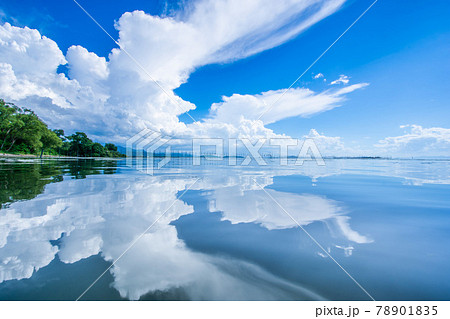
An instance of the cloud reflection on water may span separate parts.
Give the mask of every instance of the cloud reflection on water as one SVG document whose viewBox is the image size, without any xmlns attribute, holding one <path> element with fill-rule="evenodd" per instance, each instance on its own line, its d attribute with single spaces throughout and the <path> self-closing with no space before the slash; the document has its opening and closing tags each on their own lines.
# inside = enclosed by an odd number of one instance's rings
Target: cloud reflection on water
<svg viewBox="0 0 450 319">
<path fill-rule="evenodd" d="M 270 274 L 259 267 L 243 261 L 209 256 L 191 251 L 177 236 L 176 227 L 169 224 L 183 215 L 193 213 L 193 207 L 176 198 L 177 194 L 187 188 L 195 180 L 191 178 L 168 179 L 163 177 L 114 175 L 106 178 L 97 176 L 81 180 L 68 180 L 47 186 L 46 192 L 32 200 L 14 203 L 2 211 L 0 222 L 1 235 L 0 240 L 0 281 L 28 278 L 36 271 L 50 263 L 57 255 L 62 262 L 72 263 L 99 253 L 108 261 L 113 261 L 152 223 L 174 202 L 176 202 L 160 220 L 112 269 L 115 280 L 113 285 L 124 298 L 137 299 L 151 291 L 162 291 L 177 287 L 183 287 L 191 299 L 299 299 L 321 299 L 317 294 Z M 59 240 L 59 248 L 50 242 Z M 262 286 L 271 286 L 270 291 Z"/>
<path fill-rule="evenodd" d="M 178 237 L 176 227 L 169 224 L 182 216 L 194 212 L 193 207 L 176 196 L 194 182 L 194 178 L 169 178 L 162 176 L 147 176 L 118 174 L 106 176 L 93 176 L 80 180 L 68 180 L 48 185 L 44 193 L 31 200 L 11 204 L 9 208 L 3 209 L 0 218 L 0 281 L 29 278 L 38 270 L 49 264 L 56 256 L 64 263 L 75 263 L 80 260 L 100 253 L 105 260 L 112 262 L 151 224 L 174 202 L 174 204 L 152 229 L 120 260 L 111 269 L 114 279 L 113 287 L 124 297 L 136 299 L 152 291 L 165 291 L 172 288 L 182 287 L 191 299 L 322 299 L 317 294 L 269 273 L 258 266 L 241 260 L 212 256 L 190 250 Z M 231 175 L 226 178 L 206 175 L 195 185 L 197 190 L 211 190 L 217 209 L 223 211 L 223 218 L 235 223 L 256 223 L 268 229 L 283 229 L 297 226 L 282 212 L 275 209 L 265 194 L 246 176 L 246 182 L 242 183 L 242 177 Z M 303 226 L 315 221 L 341 218 L 344 213 L 337 202 L 317 195 L 284 193 L 270 190 Z M 255 175 L 259 182 L 269 185 L 273 182 L 273 175 L 261 176 Z M 60 245 L 53 244 L 57 239 Z"/>
</svg>

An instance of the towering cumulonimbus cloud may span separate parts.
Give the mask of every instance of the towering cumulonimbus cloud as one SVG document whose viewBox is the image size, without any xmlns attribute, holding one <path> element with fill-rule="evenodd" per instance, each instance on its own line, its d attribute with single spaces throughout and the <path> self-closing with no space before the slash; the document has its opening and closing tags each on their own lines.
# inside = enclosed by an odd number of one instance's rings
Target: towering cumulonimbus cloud
<svg viewBox="0 0 450 319">
<path fill-rule="evenodd" d="M 70 46 L 65 56 L 54 41 L 29 28 L 14 27 L 7 23 L 0 27 L 0 96 L 7 100 L 33 109 L 53 128 L 62 128 L 69 132 L 82 129 L 95 139 L 121 143 L 141 129 L 148 128 L 175 136 L 239 137 L 244 136 L 271 137 L 278 136 L 265 125 L 290 117 L 301 116 L 306 117 L 335 108 L 343 102 L 347 94 L 368 85 L 363 83 L 332 89 L 318 93 L 305 88 L 292 88 L 285 92 L 280 88 L 254 95 L 234 94 L 212 105 L 209 117 L 193 124 L 186 124 L 178 119 L 180 115 L 195 109 L 195 105 L 177 96 L 173 91 L 187 81 L 191 73 L 199 67 L 213 63 L 225 63 L 244 58 L 274 47 L 291 39 L 322 19 L 337 11 L 345 0 L 287 0 L 275 2 L 264 0 L 245 1 L 227 0 L 216 1 L 206 0 L 191 3 L 171 17 L 152 16 L 141 11 L 125 12 L 116 23 L 120 47 L 113 49 L 107 58 L 101 57 L 80 46 Z M 58 72 L 58 67 L 67 64 L 68 76 Z"/>
</svg>

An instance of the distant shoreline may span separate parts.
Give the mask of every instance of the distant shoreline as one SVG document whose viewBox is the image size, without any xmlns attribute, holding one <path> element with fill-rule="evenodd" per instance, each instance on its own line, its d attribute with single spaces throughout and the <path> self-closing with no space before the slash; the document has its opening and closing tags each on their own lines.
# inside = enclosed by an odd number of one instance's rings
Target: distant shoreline
<svg viewBox="0 0 450 319">
<path fill-rule="evenodd" d="M 42 158 L 38 155 L 32 154 L 18 154 L 0 153 L 0 159 L 58 159 L 64 160 L 71 159 L 78 159 L 115 160 L 122 160 L 127 157 L 78 157 L 74 156 L 54 155 L 43 155 Z M 450 158 L 428 157 L 430 158 L 424 157 L 411 158 L 403 157 L 389 157 L 367 156 L 344 157 L 324 156 L 323 159 L 326 160 L 392 160 L 420 160 L 424 161 L 429 160 L 446 161 L 450 161 Z M 172 156 L 173 159 L 186 158 L 190 159 L 197 158 L 210 158 L 210 156 L 203 155 L 199 156 L 191 156 Z M 242 156 L 225 156 L 221 159 L 238 158 L 245 158 Z M 279 159 L 282 157 L 271 156 L 265 157 L 263 156 L 264 159 Z M 166 157 L 159 154 L 156 154 L 152 157 L 159 158 Z M 297 158 L 289 156 L 283 158 L 292 159 Z M 132 158 L 141 158 L 145 159 L 145 156 L 135 157 Z"/>
<path fill-rule="evenodd" d="M 125 158 L 123 157 L 83 157 L 56 155 L 44 155 L 43 154 L 42 159 L 60 159 L 64 160 L 65 159 L 101 159 L 116 160 L 120 160 Z M 16 154 L 0 153 L 0 159 L 4 158 L 21 159 L 41 159 L 39 155 L 29 154 Z"/>
</svg>

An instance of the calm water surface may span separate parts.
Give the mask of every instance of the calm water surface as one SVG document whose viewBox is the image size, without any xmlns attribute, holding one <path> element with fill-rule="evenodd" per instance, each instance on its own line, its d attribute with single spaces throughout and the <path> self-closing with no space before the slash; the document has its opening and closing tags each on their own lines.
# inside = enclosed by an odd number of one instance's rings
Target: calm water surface
<svg viewBox="0 0 450 319">
<path fill-rule="evenodd" d="M 308 237 L 298 224 L 308 232 L 377 300 L 450 300 L 450 162 L 434 160 L 327 160 L 324 168 L 308 162 L 302 167 L 281 167 L 274 163 L 265 166 L 231 167 L 223 164 L 192 166 L 185 158 L 149 176 L 126 166 L 124 161 L 86 160 L 82 161 L 36 160 L 0 160 L 0 300 L 75 300 L 106 268 L 111 267 L 81 299 L 90 300 L 368 300 L 368 296 Z M 133 247 L 120 257 L 134 241 Z"/>
</svg>

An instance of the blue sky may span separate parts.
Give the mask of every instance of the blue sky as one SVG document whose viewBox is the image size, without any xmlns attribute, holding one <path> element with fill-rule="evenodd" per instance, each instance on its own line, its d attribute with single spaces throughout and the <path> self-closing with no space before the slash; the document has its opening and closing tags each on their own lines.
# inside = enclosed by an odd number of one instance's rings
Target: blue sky
<svg viewBox="0 0 450 319">
<path fill-rule="evenodd" d="M 450 2 L 445 0 L 429 2 L 414 0 L 389 1 L 379 0 L 367 14 L 317 63 L 303 77 L 293 88 L 306 88 L 318 93 L 344 86 L 331 86 L 330 82 L 344 75 L 349 77 L 349 84 L 366 83 L 370 85 L 345 95 L 339 105 L 307 116 L 289 116 L 265 126 L 277 134 L 286 134 L 293 137 L 302 137 L 313 129 L 323 136 L 339 137 L 346 147 L 369 151 L 373 149 L 373 145 L 386 138 L 404 136 L 411 128 L 400 128 L 401 125 L 417 125 L 423 128 L 440 128 L 431 135 L 421 132 L 413 144 L 423 152 L 423 143 L 416 143 L 421 139 L 428 142 L 430 138 L 437 140 L 438 153 L 447 152 L 450 141 L 446 140 L 450 126 L 450 62 Z M 323 18 L 291 39 L 246 57 L 221 58 L 215 61 L 196 63 L 189 71 L 188 77 L 179 84 L 173 84 L 173 91 L 185 101 L 195 104 L 195 108 L 189 112 L 196 119 L 204 119 L 209 117 L 211 105 L 222 101 L 222 96 L 243 95 L 257 95 L 267 91 L 286 89 L 374 0 L 345 1 L 339 9 Z M 64 55 L 72 45 L 78 45 L 108 60 L 112 49 L 118 47 L 90 19 L 73 1 L 8 1 L 0 0 L 0 12 L 2 23 L 7 22 L 14 26 L 36 29 L 55 42 Z M 91 1 L 79 0 L 82 4 L 114 38 L 119 39 L 118 29 L 114 25 L 125 12 L 140 10 L 151 16 L 171 17 L 182 21 L 191 2 L 182 3 L 159 1 Z M 415 150 L 409 140 L 390 140 L 388 144 L 409 143 L 408 152 Z M 91 130 L 98 138 L 111 132 L 103 132 L 100 126 Z M 185 114 L 178 114 L 180 121 L 190 124 L 192 120 Z M 325 78 L 313 79 L 317 73 L 322 73 Z M 26 97 L 25 102 L 35 101 L 30 97 Z M 287 23 L 297 23 L 301 18 Z"/>
</svg>

